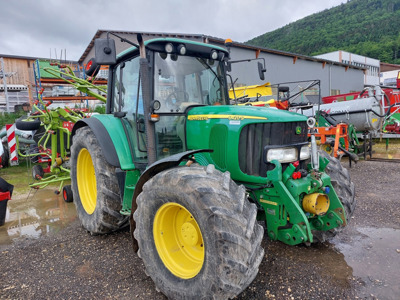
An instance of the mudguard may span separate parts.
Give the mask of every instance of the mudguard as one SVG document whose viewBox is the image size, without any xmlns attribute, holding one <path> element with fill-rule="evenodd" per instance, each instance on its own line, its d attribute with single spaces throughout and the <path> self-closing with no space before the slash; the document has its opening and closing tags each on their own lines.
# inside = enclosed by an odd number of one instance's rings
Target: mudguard
<svg viewBox="0 0 400 300">
<path fill-rule="evenodd" d="M 89 126 L 95 135 L 103 151 L 104 156 L 108 163 L 116 167 L 120 167 L 120 162 L 117 153 L 110 136 L 107 131 L 104 125 L 98 119 L 94 118 L 83 119 L 78 121 L 74 126 L 70 137 L 71 139 L 70 144 L 72 145 L 73 141 L 73 137 L 78 129 L 87 126 Z"/>
<path fill-rule="evenodd" d="M 126 135 L 120 119 L 110 115 L 95 115 L 90 118 L 80 120 L 74 125 L 71 136 L 71 146 L 72 144 L 72 138 L 78 129 L 85 126 L 89 126 L 95 135 L 101 147 L 106 160 L 110 164 L 123 170 L 131 170 L 135 168 Z"/>
<path fill-rule="evenodd" d="M 136 227 L 136 224 L 133 218 L 133 214 L 137 208 L 136 200 L 138 196 L 142 191 L 143 185 L 151 178 L 162 171 L 168 169 L 178 166 L 183 160 L 190 160 L 193 155 L 200 152 L 214 152 L 210 149 L 198 149 L 184 152 L 173 155 L 157 161 L 148 167 L 141 175 L 136 185 L 132 201 L 130 220 L 130 225 L 134 251 L 137 252 L 138 246 L 136 239 L 134 237 L 133 233 Z"/>
</svg>

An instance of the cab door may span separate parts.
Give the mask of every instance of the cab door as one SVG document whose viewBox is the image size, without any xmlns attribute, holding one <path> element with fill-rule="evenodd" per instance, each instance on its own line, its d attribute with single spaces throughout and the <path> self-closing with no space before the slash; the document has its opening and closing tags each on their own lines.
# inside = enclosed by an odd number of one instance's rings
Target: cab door
<svg viewBox="0 0 400 300">
<path fill-rule="evenodd" d="M 111 111 L 115 115 L 121 117 L 121 121 L 128 140 L 133 161 L 138 167 L 147 165 L 146 134 L 145 136 L 144 116 L 142 90 L 140 76 L 139 56 L 134 57 L 119 63 L 113 70 L 113 79 Z"/>
</svg>

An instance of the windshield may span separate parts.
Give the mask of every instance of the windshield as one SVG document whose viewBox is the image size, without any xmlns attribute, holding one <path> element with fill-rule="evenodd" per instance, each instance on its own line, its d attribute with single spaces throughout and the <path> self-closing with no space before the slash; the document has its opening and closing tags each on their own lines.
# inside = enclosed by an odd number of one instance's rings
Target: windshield
<svg viewBox="0 0 400 300">
<path fill-rule="evenodd" d="M 223 105 L 227 104 L 227 99 L 224 88 L 224 80 L 220 62 L 209 59 L 198 58 L 186 56 L 179 56 L 175 54 L 155 53 L 155 60 L 154 85 L 154 99 L 160 101 L 161 106 L 157 113 L 183 113 L 187 107 L 193 105 Z"/>
</svg>

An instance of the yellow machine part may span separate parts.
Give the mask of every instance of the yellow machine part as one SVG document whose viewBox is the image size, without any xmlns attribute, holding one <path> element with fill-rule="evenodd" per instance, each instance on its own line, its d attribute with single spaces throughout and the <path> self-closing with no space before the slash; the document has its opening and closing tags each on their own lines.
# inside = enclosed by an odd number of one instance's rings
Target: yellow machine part
<svg viewBox="0 0 400 300">
<path fill-rule="evenodd" d="M 235 90 L 236 98 L 238 98 L 246 95 L 249 97 L 257 97 L 258 94 L 262 96 L 272 96 L 272 94 L 271 83 L 268 82 L 262 85 L 255 85 L 240 87 L 236 87 Z M 235 97 L 232 89 L 229 90 L 229 95 L 230 99 L 234 99 Z"/>
<path fill-rule="evenodd" d="M 245 103 L 240 103 L 238 104 L 239 106 L 242 105 L 262 106 L 269 107 L 275 107 L 275 100 L 273 99 L 266 101 L 247 102 Z"/>
<path fill-rule="evenodd" d="M 163 205 L 158 209 L 154 218 L 153 229 L 154 242 L 158 253 L 165 266 L 171 273 L 180 278 L 187 279 L 195 277 L 200 271 L 203 265 L 205 257 L 205 249 L 202 234 L 199 226 L 192 214 L 183 206 L 177 203 L 170 202 Z"/>
<path fill-rule="evenodd" d="M 320 193 L 312 193 L 314 194 L 309 194 L 304 197 L 303 202 L 303 209 L 307 212 L 317 215 L 323 215 L 328 211 L 329 207 L 330 201 L 327 195 Z"/>
<path fill-rule="evenodd" d="M 77 165 L 77 183 L 80 197 L 82 205 L 87 214 L 91 215 L 95 211 L 97 200 L 97 187 L 96 180 L 95 171 L 91 156 L 89 152 L 86 148 L 82 148 L 78 154 Z"/>
</svg>

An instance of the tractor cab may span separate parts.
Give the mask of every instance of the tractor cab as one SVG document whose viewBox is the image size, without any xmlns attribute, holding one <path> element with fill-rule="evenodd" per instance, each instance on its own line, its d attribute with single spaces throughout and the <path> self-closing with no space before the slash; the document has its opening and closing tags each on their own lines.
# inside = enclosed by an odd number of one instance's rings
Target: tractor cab
<svg viewBox="0 0 400 300">
<path fill-rule="evenodd" d="M 128 137 L 131 146 L 134 162 L 147 162 L 146 126 L 154 127 L 155 143 L 155 156 L 156 160 L 187 150 L 185 128 L 187 112 L 191 109 L 198 106 L 223 105 L 229 104 L 225 72 L 225 64 L 228 54 L 224 49 L 214 46 L 176 39 L 157 39 L 145 43 L 145 55 L 149 62 L 149 68 L 143 72 L 140 65 L 140 47 L 135 46 L 122 53 L 116 58 L 116 62 L 110 69 L 111 73 L 109 80 L 112 85 L 108 98 L 107 112 L 123 118 L 122 122 L 131 129 L 126 131 L 132 134 Z M 143 91 L 142 76 L 146 76 L 150 84 L 145 86 L 148 91 Z M 149 95 L 149 101 L 144 101 L 144 94 Z M 101 59 L 96 63 L 101 64 Z M 149 111 L 145 113 L 147 107 Z"/>
</svg>

